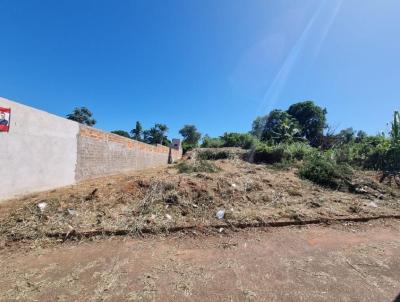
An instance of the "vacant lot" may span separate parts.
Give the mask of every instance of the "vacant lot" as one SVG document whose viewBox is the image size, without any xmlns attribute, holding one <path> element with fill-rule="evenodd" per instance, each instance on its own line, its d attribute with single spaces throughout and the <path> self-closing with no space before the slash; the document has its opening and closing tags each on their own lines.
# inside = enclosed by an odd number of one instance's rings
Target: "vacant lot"
<svg viewBox="0 0 400 302">
<path fill-rule="evenodd" d="M 228 149 L 208 160 L 193 154 L 178 164 L 163 168 L 96 179 L 74 186 L 28 196 L 0 204 L 0 301 L 282 301 L 392 301 L 400 291 L 400 220 L 400 194 L 399 189 L 377 182 L 375 172 L 356 172 L 350 187 L 340 191 L 322 188 L 298 177 L 296 166 L 285 169 L 248 163 L 242 159 L 243 150 Z"/>
<path fill-rule="evenodd" d="M 117 234 L 138 235 L 145 233 L 166 233 L 192 228 L 200 230 L 219 230 L 220 228 L 257 226 L 285 222 L 303 223 L 314 221 L 400 215 L 400 192 L 398 188 L 378 183 L 375 173 L 357 172 L 353 179 L 352 190 L 338 191 L 326 189 L 299 178 L 295 167 L 280 171 L 270 166 L 251 164 L 241 159 L 243 151 L 235 149 L 228 149 L 229 155 L 227 159 L 202 161 L 187 157 L 181 164 L 143 172 L 100 178 L 71 187 L 33 195 L 17 200 L 10 201 L 0 205 L 0 247 L 21 241 L 38 242 L 45 240 L 62 241 L 70 238 Z M 221 220 L 215 216 L 219 210 L 223 215 Z"/>
</svg>

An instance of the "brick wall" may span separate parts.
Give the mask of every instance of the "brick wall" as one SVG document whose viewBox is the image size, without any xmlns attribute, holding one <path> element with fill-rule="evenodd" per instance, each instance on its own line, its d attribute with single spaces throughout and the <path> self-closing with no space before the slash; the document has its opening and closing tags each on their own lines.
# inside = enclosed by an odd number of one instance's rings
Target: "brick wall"
<svg viewBox="0 0 400 302">
<path fill-rule="evenodd" d="M 77 154 L 76 177 L 77 181 L 94 177 L 126 171 L 138 170 L 165 165 L 168 163 L 169 153 L 169 147 L 158 145 L 151 145 L 130 139 L 114 134 L 105 132 L 92 128 L 81 125 L 77 139 Z M 181 150 L 171 149 L 171 153 L 173 160 L 179 159 L 182 155 Z"/>
</svg>

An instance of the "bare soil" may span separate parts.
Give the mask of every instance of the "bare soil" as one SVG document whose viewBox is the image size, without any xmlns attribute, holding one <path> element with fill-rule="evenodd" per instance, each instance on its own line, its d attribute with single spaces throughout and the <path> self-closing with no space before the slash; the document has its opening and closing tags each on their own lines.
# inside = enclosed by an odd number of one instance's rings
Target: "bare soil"
<svg viewBox="0 0 400 302">
<path fill-rule="evenodd" d="M 2 251 L 0 255 L 0 301 L 393 301 L 400 292 L 400 222 L 395 219 L 359 224 L 350 223 L 327 226 L 290 227 L 267 229 L 248 229 L 244 231 L 210 235 L 184 235 L 180 233 L 173 236 L 156 235 L 145 238 L 117 237 L 99 240 L 74 242 L 70 241 L 60 245 L 32 249 L 11 247 Z"/>
<path fill-rule="evenodd" d="M 298 177 L 296 167 L 285 170 L 277 170 L 270 166 L 252 164 L 242 160 L 243 151 L 236 149 L 229 149 L 234 156 L 229 159 L 212 161 L 219 169 L 214 173 L 179 173 L 176 164 L 163 168 L 105 177 L 80 183 L 74 186 L 31 195 L 0 204 L 0 250 L 9 246 L 16 242 L 34 242 L 38 244 L 46 243 L 50 240 L 59 242 L 85 234 L 117 234 L 120 230 L 124 234 L 139 235 L 143 233 L 165 233 L 186 228 L 206 229 L 215 226 L 226 228 L 235 226 L 297 221 L 336 219 L 400 215 L 400 189 L 378 183 L 376 174 L 372 172 L 355 172 L 353 193 L 336 191 L 315 185 Z M 225 214 L 223 219 L 217 219 L 216 212 L 224 209 Z M 191 164 L 196 158 L 189 156 L 182 161 Z M 45 205 L 42 210 L 38 205 Z"/>
</svg>

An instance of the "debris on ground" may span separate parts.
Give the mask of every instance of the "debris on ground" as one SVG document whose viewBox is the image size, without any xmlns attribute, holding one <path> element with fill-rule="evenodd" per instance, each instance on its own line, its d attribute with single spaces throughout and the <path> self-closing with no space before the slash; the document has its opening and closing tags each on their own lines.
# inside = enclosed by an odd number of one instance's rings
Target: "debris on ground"
<svg viewBox="0 0 400 302">
<path fill-rule="evenodd" d="M 181 164 L 198 167 L 195 152 L 190 153 L 177 165 L 126 174 L 105 177 L 83 182 L 74 186 L 30 195 L 0 204 L 0 239 L 8 242 L 26 239 L 35 239 L 71 235 L 71 228 L 75 234 L 93 233 L 97 234 L 110 233 L 121 231 L 134 235 L 145 231 L 154 233 L 164 232 L 170 228 L 183 228 L 210 227 L 224 223 L 231 225 L 239 224 L 266 223 L 277 221 L 301 221 L 308 220 L 400 215 L 400 190 L 380 183 L 373 172 L 356 171 L 352 186 L 352 191 L 344 192 L 324 188 L 298 177 L 296 168 L 278 170 L 267 165 L 252 164 L 243 160 L 244 150 L 233 148 L 225 148 L 228 155 L 209 149 L 207 156 L 214 159 L 210 160 L 201 159 L 205 167 L 216 166 L 211 172 L 192 170 L 180 173 Z"/>
</svg>

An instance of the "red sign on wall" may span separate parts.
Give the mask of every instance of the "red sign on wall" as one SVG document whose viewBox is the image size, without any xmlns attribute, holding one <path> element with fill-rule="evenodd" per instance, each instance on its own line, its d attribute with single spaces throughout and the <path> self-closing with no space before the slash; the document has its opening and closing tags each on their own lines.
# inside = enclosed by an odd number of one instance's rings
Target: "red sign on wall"
<svg viewBox="0 0 400 302">
<path fill-rule="evenodd" d="M 7 108 L 0 107 L 0 132 L 7 132 L 9 131 L 10 121 L 11 109 Z"/>
</svg>

